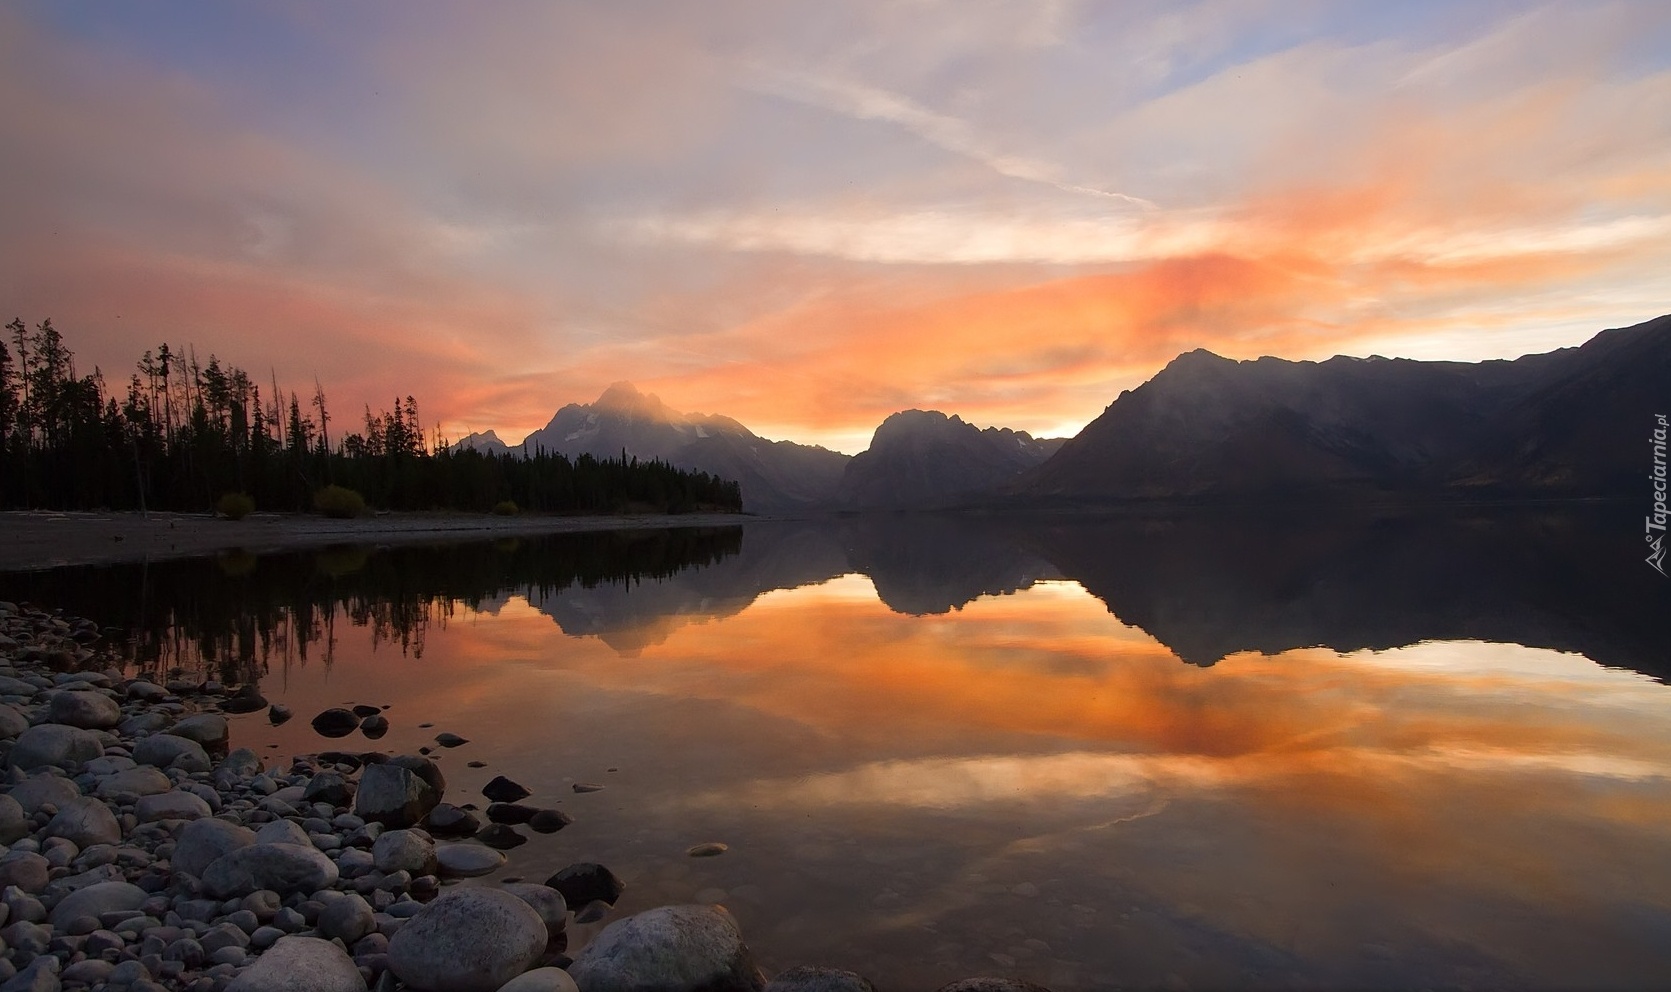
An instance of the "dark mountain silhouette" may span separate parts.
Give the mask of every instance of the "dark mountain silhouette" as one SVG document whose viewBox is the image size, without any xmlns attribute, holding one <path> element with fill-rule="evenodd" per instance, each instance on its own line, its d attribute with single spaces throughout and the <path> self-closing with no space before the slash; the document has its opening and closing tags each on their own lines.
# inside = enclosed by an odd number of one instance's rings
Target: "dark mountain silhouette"
<svg viewBox="0 0 1671 992">
<path fill-rule="evenodd" d="M 876 429 L 869 448 L 848 462 L 835 498 L 839 504 L 860 508 L 891 508 L 932 505 L 990 491 L 1043 462 L 1065 443 L 1062 439 L 1034 439 L 1027 433 L 993 427 L 982 430 L 956 417 L 935 411 L 909 410 L 891 415 Z"/>
<path fill-rule="evenodd" d="M 448 446 L 451 451 L 476 450 L 488 455 L 496 456 L 511 453 L 512 449 L 499 438 L 494 430 L 472 433 Z"/>
<path fill-rule="evenodd" d="M 706 472 L 741 483 L 745 510 L 754 512 L 796 510 L 826 501 L 835 487 L 850 456 L 819 447 L 763 439 L 731 417 L 679 413 L 666 406 L 658 397 L 642 393 L 628 382 L 611 385 L 595 403 L 564 405 L 546 426 L 525 438 L 522 446 L 531 452 L 542 449 L 571 457 L 586 453 L 601 458 L 618 458 L 623 452 L 643 460 L 659 459 L 680 468 Z"/>
<path fill-rule="evenodd" d="M 1178 357 L 1146 384 L 1125 393 L 1053 457 L 1010 487 L 1016 498 L 1087 502 L 1376 494 L 1567 497 L 1628 495 L 1640 489 L 1645 435 L 1655 414 L 1671 409 L 1671 319 L 1670 315 L 1625 329 L 1605 330 L 1583 346 L 1509 361 L 1463 363 L 1338 357 L 1319 363 L 1264 358 L 1239 363 L 1200 349 Z"/>
</svg>

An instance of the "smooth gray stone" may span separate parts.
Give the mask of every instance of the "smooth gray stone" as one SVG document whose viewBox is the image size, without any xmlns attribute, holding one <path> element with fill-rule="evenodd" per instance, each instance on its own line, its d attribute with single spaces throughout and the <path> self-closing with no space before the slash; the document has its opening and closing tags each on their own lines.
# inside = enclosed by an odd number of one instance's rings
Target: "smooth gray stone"
<svg viewBox="0 0 1671 992">
<path fill-rule="evenodd" d="M 171 735 L 183 737 L 203 745 L 205 749 L 218 748 L 226 743 L 229 734 L 227 719 L 219 714 L 197 714 L 178 721 L 170 730 Z"/>
<path fill-rule="evenodd" d="M 143 796 L 136 803 L 134 811 L 140 822 L 147 823 L 163 820 L 192 820 L 211 817 L 213 812 L 207 802 L 195 794 L 181 790 Z"/>
<path fill-rule="evenodd" d="M 544 967 L 525 972 L 501 986 L 498 992 L 579 992 L 578 986 L 565 970 L 553 967 Z"/>
<path fill-rule="evenodd" d="M 417 825 L 440 800 L 438 792 L 410 769 L 394 764 L 372 764 L 364 768 L 355 798 L 353 813 L 369 822 L 377 822 L 391 828 L 404 828 Z"/>
<path fill-rule="evenodd" d="M 250 846 L 256 842 L 254 832 L 245 827 L 215 818 L 204 818 L 189 823 L 180 831 L 172 859 L 173 868 L 199 878 L 212 862 L 231 851 Z"/>
<path fill-rule="evenodd" d="M 122 720 L 121 708 L 116 701 L 96 690 L 64 691 L 52 693 L 48 709 L 48 720 L 53 723 L 86 729 L 103 729 L 116 727 Z"/>
<path fill-rule="evenodd" d="M 256 842 L 262 844 L 285 844 L 312 847 L 312 843 L 304 829 L 293 821 L 281 819 L 269 822 L 256 831 Z"/>
<path fill-rule="evenodd" d="M 70 921 L 83 916 L 98 918 L 107 913 L 138 909 L 149 897 L 149 893 L 125 881 L 108 881 L 87 886 L 71 893 L 56 904 L 49 914 L 49 920 L 56 928 L 65 929 Z"/>
<path fill-rule="evenodd" d="M 13 739 L 19 736 L 29 728 L 29 718 L 16 707 L 8 704 L 0 704 L 0 739 Z"/>
<path fill-rule="evenodd" d="M 26 814 L 32 815 L 47 803 L 61 807 L 64 803 L 81 795 L 75 783 L 62 776 L 50 773 L 42 773 L 34 776 L 12 787 L 8 794 L 21 805 Z"/>
<path fill-rule="evenodd" d="M 507 883 L 502 886 L 503 891 L 511 893 L 530 905 L 541 917 L 546 924 L 549 934 L 555 936 L 566 929 L 568 907 L 562 894 L 553 888 L 537 883 Z"/>
<path fill-rule="evenodd" d="M 545 949 L 548 940 L 547 927 L 535 910 L 513 894 L 485 887 L 465 887 L 447 891 L 410 918 L 390 940 L 388 956 L 391 970 L 408 985 L 433 992 L 492 992 L 530 967 Z"/>
<path fill-rule="evenodd" d="M 853 972 L 834 968 L 803 966 L 784 971 L 766 985 L 765 992 L 876 992 L 873 984 L 863 977 Z"/>
<path fill-rule="evenodd" d="M 937 992 L 1051 992 L 1047 988 L 1028 982 L 1014 979 L 990 977 L 977 977 L 957 981 L 941 987 Z"/>
<path fill-rule="evenodd" d="M 62 837 L 83 848 L 96 844 L 120 844 L 122 839 L 121 830 L 116 818 L 105 803 L 95 798 L 81 797 L 66 802 L 47 824 L 45 834 L 49 837 Z"/>
<path fill-rule="evenodd" d="M 205 891 L 214 898 L 224 899 L 261 890 L 270 890 L 283 894 L 294 892 L 311 892 L 334 886 L 338 878 L 338 869 L 335 863 L 312 846 L 259 843 L 226 853 L 207 866 L 202 876 Z"/>
<path fill-rule="evenodd" d="M 43 891 L 48 881 L 51 866 L 45 857 L 37 853 L 25 851 L 14 851 L 0 859 L 0 888 L 15 886 L 27 893 L 37 894 Z"/>
<path fill-rule="evenodd" d="M 207 752 L 199 742 L 171 734 L 153 734 L 142 739 L 134 746 L 133 759 L 140 764 L 151 765 L 164 769 L 177 768 L 189 772 L 210 771 L 211 765 Z"/>
<path fill-rule="evenodd" d="M 323 937 L 340 939 L 350 946 L 376 930 L 376 923 L 372 907 L 358 894 L 349 894 L 331 902 L 320 914 L 316 925 Z"/>
<path fill-rule="evenodd" d="M 436 853 L 441 875 L 451 877 L 473 877 L 488 874 L 503 866 L 506 862 L 505 855 L 483 845 L 470 843 L 437 844 Z"/>
<path fill-rule="evenodd" d="M 405 870 L 415 875 L 435 873 L 438 863 L 434 841 L 410 829 L 386 830 L 373 842 L 372 853 L 376 868 L 386 873 Z"/>
<path fill-rule="evenodd" d="M 32 832 L 22 805 L 14 798 L 8 795 L 0 795 L 0 844 L 12 844 Z"/>
<path fill-rule="evenodd" d="M 721 906 L 683 905 L 656 908 L 610 923 L 582 950 L 568 970 L 584 992 L 637 992 L 644 989 L 701 989 L 707 992 L 760 992 L 766 985 L 732 915 Z"/>
<path fill-rule="evenodd" d="M 367 992 L 365 980 L 352 959 L 340 946 L 328 940 L 299 936 L 284 936 L 262 953 L 253 964 L 227 986 L 227 992 Z"/>
<path fill-rule="evenodd" d="M 173 788 L 173 782 L 159 769 L 146 764 L 102 777 L 94 790 L 99 798 L 113 798 L 118 795 L 126 794 L 143 797 L 168 792 Z"/>
<path fill-rule="evenodd" d="M 100 737 L 88 730 L 64 725 L 47 723 L 31 727 L 17 738 L 8 757 L 10 767 L 26 770 L 54 766 L 73 770 L 103 755 L 104 749 Z"/>
</svg>

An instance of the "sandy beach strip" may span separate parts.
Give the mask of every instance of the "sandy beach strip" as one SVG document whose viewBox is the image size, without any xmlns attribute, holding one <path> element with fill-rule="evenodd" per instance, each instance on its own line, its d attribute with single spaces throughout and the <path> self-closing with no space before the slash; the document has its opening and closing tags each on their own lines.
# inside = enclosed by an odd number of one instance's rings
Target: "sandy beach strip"
<svg viewBox="0 0 1671 992">
<path fill-rule="evenodd" d="M 190 557 L 234 549 L 257 553 L 341 544 L 434 543 L 587 531 L 733 526 L 764 519 L 756 515 L 732 514 L 547 516 L 532 514 L 508 517 L 455 513 L 397 513 L 347 520 L 300 514 L 257 513 L 237 522 L 207 514 L 108 512 L 0 511 L 0 571 L 29 570 L 76 564 L 94 564 Z"/>
</svg>

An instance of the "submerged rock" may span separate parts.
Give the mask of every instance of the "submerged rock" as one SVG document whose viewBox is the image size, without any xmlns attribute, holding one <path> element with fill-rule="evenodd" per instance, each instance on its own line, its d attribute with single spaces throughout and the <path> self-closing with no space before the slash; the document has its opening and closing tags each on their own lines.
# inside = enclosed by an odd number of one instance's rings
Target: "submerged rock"
<svg viewBox="0 0 1671 992">
<path fill-rule="evenodd" d="M 624 883 L 604 866 L 594 863 L 577 863 L 564 868 L 549 878 L 544 884 L 561 892 L 569 906 L 582 906 L 595 900 L 613 905 L 624 890 Z"/>
<path fill-rule="evenodd" d="M 315 716 L 311 722 L 313 729 L 321 735 L 330 738 L 337 738 L 347 736 L 359 727 L 361 719 L 350 710 L 342 708 L 335 708 L 326 710 Z"/>
<path fill-rule="evenodd" d="M 578 986 L 588 992 L 639 992 L 646 989 L 715 992 L 761 992 L 766 984 L 731 914 L 720 906 L 686 905 L 656 908 L 610 923 L 584 948 L 567 970 Z"/>
<path fill-rule="evenodd" d="M 513 803 L 529 796 L 531 792 L 521 785 L 503 776 L 497 776 L 481 789 L 483 795 L 492 802 L 501 803 Z"/>
</svg>

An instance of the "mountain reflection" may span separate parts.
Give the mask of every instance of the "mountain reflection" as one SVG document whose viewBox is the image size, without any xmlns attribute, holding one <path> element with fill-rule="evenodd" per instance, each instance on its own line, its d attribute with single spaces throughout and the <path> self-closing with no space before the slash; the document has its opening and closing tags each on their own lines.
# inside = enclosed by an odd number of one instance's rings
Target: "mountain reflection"
<svg viewBox="0 0 1671 992">
<path fill-rule="evenodd" d="M 1139 627 L 1187 663 L 1206 667 L 1240 651 L 1272 655 L 1304 647 L 1382 650 L 1434 640 L 1478 640 L 1553 649 L 1659 677 L 1671 676 L 1671 623 L 1664 622 L 1671 586 L 1640 562 L 1629 510 L 1593 508 L 1315 514 L 1302 518 L 1269 514 L 1031 518 L 912 515 L 857 517 L 727 528 L 573 534 L 481 544 L 386 548 L 347 547 L 257 558 L 236 552 L 213 559 L 0 575 L 0 597 L 37 600 L 122 627 L 141 666 L 198 668 L 206 658 L 222 679 L 257 674 L 274 660 L 329 659 L 336 621 L 371 627 L 375 639 L 421 656 L 427 630 L 447 622 L 456 603 L 491 613 L 515 594 L 573 636 L 595 636 L 626 657 L 662 641 L 685 623 L 735 616 L 763 594 L 862 572 L 890 610 L 913 615 L 948 614 L 983 596 L 1009 594 L 1047 579 L 1077 581 L 1124 623 Z"/>
</svg>

